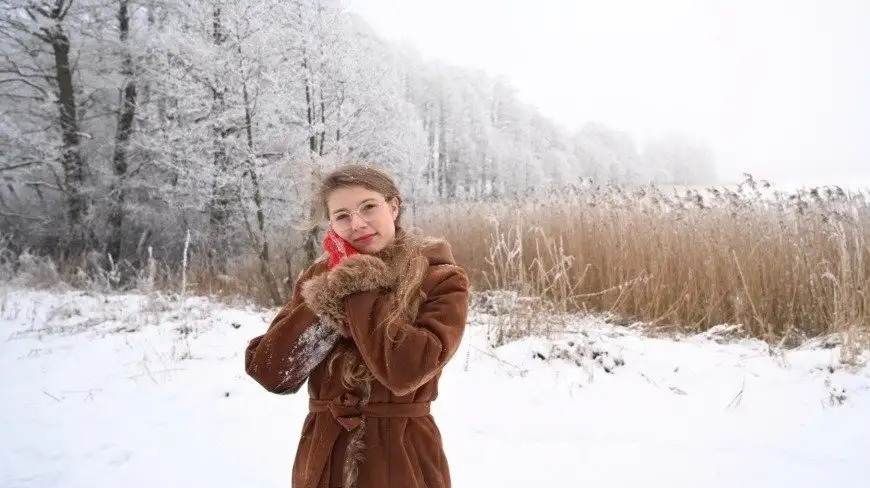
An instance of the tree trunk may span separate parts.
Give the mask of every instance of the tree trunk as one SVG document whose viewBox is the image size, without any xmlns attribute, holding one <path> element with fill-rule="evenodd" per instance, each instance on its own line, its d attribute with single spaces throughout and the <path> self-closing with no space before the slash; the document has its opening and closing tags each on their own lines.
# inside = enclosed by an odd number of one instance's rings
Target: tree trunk
<svg viewBox="0 0 870 488">
<path fill-rule="evenodd" d="M 308 267 L 318 258 L 317 245 L 318 229 L 316 225 L 313 225 L 316 215 L 316 208 L 311 204 L 309 211 L 309 220 L 310 226 L 305 235 L 303 245 L 303 250 L 305 258 L 304 266 Z M 313 167 L 312 169 L 310 180 L 311 184 L 310 193 L 312 196 L 317 189 L 318 182 L 316 177 L 318 173 Z"/>
<path fill-rule="evenodd" d="M 439 134 L 438 149 L 437 186 L 438 196 L 443 200 L 446 195 L 446 182 L 447 158 L 446 135 L 446 124 L 444 106 L 444 102 L 442 98 L 440 106 Z"/>
<path fill-rule="evenodd" d="M 325 147 L 325 140 L 327 128 L 326 113 L 326 106 L 325 101 L 323 95 L 323 91 L 322 86 L 319 91 L 320 107 L 320 125 L 318 133 L 319 133 L 319 156 L 323 156 L 326 152 Z"/>
<path fill-rule="evenodd" d="M 436 125 L 431 104 L 428 102 L 426 119 L 428 126 L 428 149 L 425 176 L 427 187 L 432 190 L 435 186 L 436 139 Z"/>
<path fill-rule="evenodd" d="M 69 225 L 73 235 L 81 238 L 85 237 L 84 219 L 88 212 L 88 201 L 84 192 L 84 187 L 86 172 L 86 163 L 81 153 L 80 140 L 72 69 L 69 53 L 70 46 L 69 39 L 58 20 L 51 30 L 51 43 L 54 53 L 56 78 L 59 101 L 58 105 L 62 136 L 62 147 L 61 164 L 64 174 L 64 189 L 67 196 Z"/>
<path fill-rule="evenodd" d="M 309 143 L 309 148 L 311 155 L 318 154 L 318 138 L 316 134 L 314 126 L 316 117 L 313 99 L 313 89 L 311 81 L 311 76 L 307 56 L 307 50 L 303 48 L 302 70 L 305 75 L 303 81 L 305 84 L 306 117 Z"/>
<path fill-rule="evenodd" d="M 214 174 L 209 212 L 209 241 L 212 272 L 216 274 L 225 274 L 225 254 L 228 244 L 227 240 L 229 212 L 232 194 L 228 177 L 230 163 L 226 148 L 224 144 L 226 137 L 232 132 L 229 128 L 217 123 L 213 129 L 213 154 Z M 226 113 L 225 87 L 221 86 L 221 80 L 215 79 L 212 90 L 213 100 L 213 117 L 219 118 Z M 223 44 L 225 40 L 221 22 L 221 10 L 218 6 L 213 11 L 213 43 L 219 46 Z"/>
<path fill-rule="evenodd" d="M 254 147 L 252 129 L 252 114 L 247 87 L 247 83 L 243 83 L 243 95 L 245 107 L 245 121 L 247 141 L 250 155 L 248 172 L 250 176 L 254 192 L 254 200 L 256 211 L 258 231 L 262 239 L 262 245 L 259 254 L 261 272 L 271 298 L 275 306 L 279 307 L 283 305 L 283 298 L 277 285 L 275 277 L 269 265 L 270 257 L 268 238 L 265 226 L 265 216 L 263 208 L 262 196 L 254 158 Z"/>
<path fill-rule="evenodd" d="M 310 70 L 307 57 L 307 51 L 303 49 L 303 61 L 302 65 L 305 76 L 304 80 L 305 86 L 305 93 L 307 112 L 307 118 L 309 134 L 309 144 L 310 154 L 313 159 L 315 154 L 322 154 L 318 144 L 319 140 L 315 127 L 315 123 L 317 119 L 315 112 L 314 96 Z M 317 237 L 317 227 L 312 225 L 306 232 L 303 244 L 303 250 L 305 257 L 305 265 L 306 267 L 315 261 L 317 257 L 316 245 Z M 311 196 L 316 189 L 316 172 L 312 166 L 311 181 Z M 309 212 L 309 222 L 313 222 L 315 214 L 315 210 L 313 206 Z"/>
<path fill-rule="evenodd" d="M 124 89 L 122 102 L 119 111 L 113 159 L 113 169 L 115 180 L 112 185 L 109 197 L 110 203 L 108 222 L 110 233 L 107 245 L 107 253 L 113 256 L 116 263 L 121 259 L 122 241 L 123 214 L 126 190 L 125 185 L 125 179 L 128 167 L 128 145 L 132 130 L 137 101 L 137 90 L 133 70 L 133 58 L 128 46 L 129 34 L 129 23 L 128 0 L 120 0 L 118 16 L 120 40 L 125 51 L 122 72 L 127 79 Z"/>
</svg>

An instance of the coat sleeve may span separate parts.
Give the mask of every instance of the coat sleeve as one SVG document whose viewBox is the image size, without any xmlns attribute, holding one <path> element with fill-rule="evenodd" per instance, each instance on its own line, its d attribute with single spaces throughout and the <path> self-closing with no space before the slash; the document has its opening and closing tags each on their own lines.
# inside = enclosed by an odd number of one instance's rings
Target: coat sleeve
<svg viewBox="0 0 870 488">
<path fill-rule="evenodd" d="M 306 270 L 297 282 L 290 302 L 283 307 L 273 320 L 265 333 L 250 340 L 245 352 L 245 372 L 267 390 L 277 394 L 287 394 L 296 393 L 315 367 L 326 358 L 340 336 L 331 328 L 325 325 L 306 305 L 300 293 L 302 284 L 312 276 L 313 267 Z"/>
<path fill-rule="evenodd" d="M 361 292 L 348 296 L 345 301 L 349 331 L 359 350 L 364 361 L 376 379 L 396 395 L 403 396 L 413 392 L 437 375 L 459 347 L 465 329 L 468 306 L 468 281 L 466 273 L 458 266 L 447 266 L 447 270 L 439 273 L 436 284 L 427 295 L 415 320 L 410 323 L 400 324 L 396 336 L 389 336 L 384 326 L 380 325 L 393 309 L 392 294 L 375 291 Z"/>
</svg>

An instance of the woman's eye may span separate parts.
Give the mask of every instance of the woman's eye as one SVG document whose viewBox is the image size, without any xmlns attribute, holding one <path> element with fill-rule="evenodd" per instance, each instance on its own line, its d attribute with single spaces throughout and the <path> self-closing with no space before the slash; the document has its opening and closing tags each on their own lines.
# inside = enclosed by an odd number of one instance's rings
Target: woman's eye
<svg viewBox="0 0 870 488">
<path fill-rule="evenodd" d="M 333 216 L 336 221 L 342 221 L 347 219 L 348 218 L 348 214 L 338 214 Z"/>
<path fill-rule="evenodd" d="M 363 205 L 362 210 L 363 212 L 367 212 L 373 210 L 376 206 L 375 204 L 371 203 Z"/>
</svg>

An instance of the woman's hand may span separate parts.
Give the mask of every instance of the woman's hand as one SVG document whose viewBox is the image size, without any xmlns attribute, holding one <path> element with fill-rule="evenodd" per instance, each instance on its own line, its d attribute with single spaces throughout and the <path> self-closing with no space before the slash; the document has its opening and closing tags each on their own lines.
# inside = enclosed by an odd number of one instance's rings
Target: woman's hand
<svg viewBox="0 0 870 488">
<path fill-rule="evenodd" d="M 323 247 L 329 256 L 328 268 L 332 270 L 347 257 L 359 254 L 359 252 L 347 241 L 340 236 L 330 227 L 322 243 Z"/>
</svg>

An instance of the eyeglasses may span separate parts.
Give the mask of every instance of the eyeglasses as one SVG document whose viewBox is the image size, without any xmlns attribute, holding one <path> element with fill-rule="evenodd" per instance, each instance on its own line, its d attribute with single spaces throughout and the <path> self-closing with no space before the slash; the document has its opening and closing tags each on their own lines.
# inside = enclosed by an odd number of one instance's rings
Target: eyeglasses
<svg viewBox="0 0 870 488">
<path fill-rule="evenodd" d="M 386 202 L 384 201 L 367 201 L 360 205 L 358 209 L 354 211 L 348 211 L 344 210 L 336 212 L 330 216 L 330 222 L 333 228 L 337 231 L 346 231 L 351 229 L 352 225 L 353 215 L 356 214 L 365 221 L 369 223 L 376 217 L 379 210 Z"/>
</svg>

